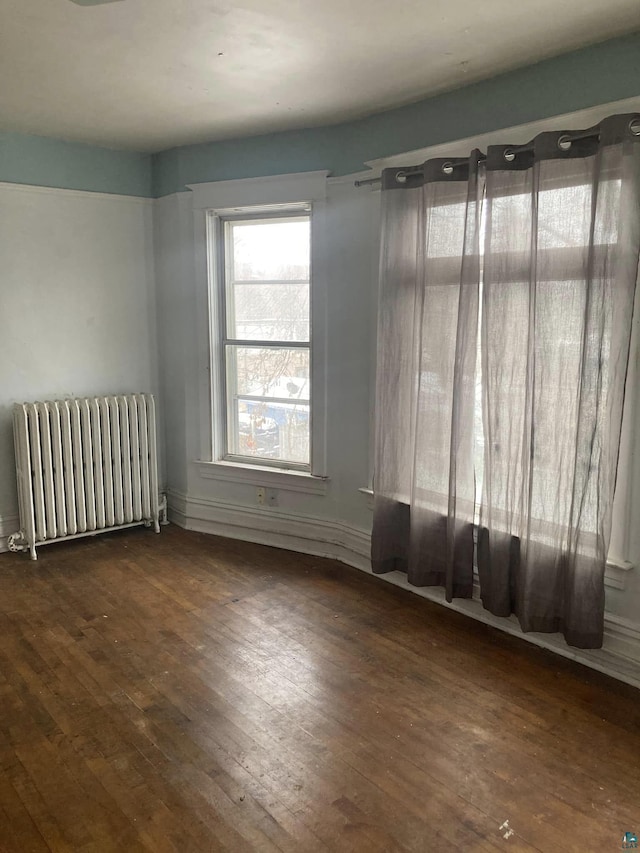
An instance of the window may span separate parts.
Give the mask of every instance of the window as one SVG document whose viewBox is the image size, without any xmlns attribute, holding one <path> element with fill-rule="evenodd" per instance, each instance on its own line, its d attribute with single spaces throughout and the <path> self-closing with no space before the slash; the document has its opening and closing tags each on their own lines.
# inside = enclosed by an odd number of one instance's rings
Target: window
<svg viewBox="0 0 640 853">
<path fill-rule="evenodd" d="M 224 401 L 224 416 L 220 420 L 222 458 L 226 460 L 309 471 L 311 467 L 311 387 L 310 268 L 311 218 L 308 206 L 253 212 L 249 209 L 216 217 L 218 255 L 217 300 L 217 356 L 221 397 Z"/>
<path fill-rule="evenodd" d="M 194 272 L 198 287 L 194 330 L 197 336 L 197 388 L 190 400 L 199 429 L 190 436 L 197 473 L 206 480 L 248 484 L 310 494 L 325 494 L 328 488 L 326 426 L 328 253 L 327 246 L 326 170 L 188 185 L 192 196 L 184 198 L 184 206 L 193 212 Z"/>
<path fill-rule="evenodd" d="M 567 430 L 575 430 L 575 399 L 583 364 L 583 319 L 587 281 L 584 267 L 593 199 L 591 184 L 580 181 L 580 173 L 566 178 L 563 186 L 553 171 L 537 192 L 536 226 L 537 300 L 535 336 L 532 348 L 535 377 L 536 440 L 531 449 L 533 472 L 529 495 L 531 517 L 538 522 L 539 538 L 556 536 L 556 488 L 563 467 L 554 449 Z M 415 481 L 427 506 L 437 511 L 447 511 L 451 438 L 447 413 L 452 410 L 452 358 L 443 361 L 438 357 L 446 343 L 434 331 L 457 312 L 460 264 L 465 236 L 466 202 L 458 199 L 467 189 L 448 185 L 438 191 L 437 215 L 429 218 L 425 277 L 433 294 L 438 289 L 437 301 L 431 298 L 430 311 L 440 310 L 443 317 L 433 315 L 432 327 L 423 335 L 419 424 L 424 430 L 416 462 Z M 483 281 L 480 277 L 476 352 L 473 432 L 476 523 L 482 502 L 485 458 L 485 430 L 483 406 L 482 323 L 490 330 L 484 343 L 494 366 L 496 348 L 519 349 L 514 339 L 527 339 L 530 310 L 531 197 L 523 178 L 523 188 L 492 197 L 490 212 L 483 206 L 479 231 L 481 265 L 487 273 L 486 249 L 490 250 L 489 280 L 498 278 L 499 286 L 509 293 L 498 301 L 500 312 L 483 317 Z M 491 495 L 493 524 L 507 524 L 507 517 L 514 512 L 508 483 L 514 479 L 515 437 L 524 433 L 527 362 L 523 362 L 508 381 L 503 375 L 486 378 L 494 410 L 491 424 L 493 465 L 496 472 Z M 591 256 L 601 259 L 619 240 L 616 220 L 598 223 Z M 582 509 L 581 530 L 595 535 L 597 529 L 595 497 Z M 599 187 L 600 196 L 614 197 L 622 191 L 620 179 L 603 180 Z M 602 380 L 607 385 L 610 340 L 605 338 L 599 354 L 603 361 Z M 434 430 L 431 413 L 438 410 L 446 429 Z M 491 222 L 492 246 L 485 246 L 488 215 Z M 629 486 L 620 477 L 619 493 Z M 509 329 L 519 331 L 509 339 Z"/>
</svg>

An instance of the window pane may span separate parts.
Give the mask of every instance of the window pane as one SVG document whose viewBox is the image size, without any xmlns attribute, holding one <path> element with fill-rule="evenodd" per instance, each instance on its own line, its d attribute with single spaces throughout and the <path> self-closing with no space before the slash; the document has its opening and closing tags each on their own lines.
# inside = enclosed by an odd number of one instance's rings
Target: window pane
<svg viewBox="0 0 640 853">
<path fill-rule="evenodd" d="M 308 281 L 310 260 L 310 221 L 308 217 L 293 220 L 276 220 L 245 223 L 231 223 L 232 235 L 231 242 L 233 257 L 232 281 L 250 281 L 271 280 L 282 281 L 299 280 Z"/>
<path fill-rule="evenodd" d="M 229 442 L 229 450 L 230 454 L 308 465 L 310 460 L 309 424 L 309 406 L 302 404 L 283 404 L 272 401 L 246 401 L 239 398 L 230 417 Z"/>
<path fill-rule="evenodd" d="M 229 288 L 228 307 L 228 334 L 230 338 L 246 340 L 309 341 L 309 285 L 304 283 L 280 284 L 240 283 Z"/>
<path fill-rule="evenodd" d="M 227 349 L 228 387 L 238 396 L 253 396 L 273 398 L 279 398 L 285 401 L 297 402 L 309 400 L 309 349 L 261 348 L 228 345 Z"/>
<path fill-rule="evenodd" d="M 308 465 L 310 461 L 309 398 L 309 349 L 264 348 L 227 345 L 226 350 L 227 374 L 229 453 L 298 463 Z"/>
<path fill-rule="evenodd" d="M 580 248 L 590 243 L 593 213 L 592 187 L 590 183 L 556 188 L 541 189 L 538 196 L 536 251 L 540 253 L 546 250 Z M 531 199 L 528 173 L 523 172 L 523 192 L 494 198 L 491 203 L 491 247 L 493 252 L 529 253 L 531 249 Z M 616 218 L 598 217 L 598 227 L 593 236 L 594 245 L 615 244 L 618 239 Z M 603 181 L 598 190 L 600 204 L 613 204 L 620 192 L 621 183 L 617 180 Z M 547 171 L 556 164 L 550 162 L 547 166 Z M 603 200 L 606 195 L 612 202 Z M 564 161 L 558 161 L 558 165 L 563 165 Z"/>
</svg>

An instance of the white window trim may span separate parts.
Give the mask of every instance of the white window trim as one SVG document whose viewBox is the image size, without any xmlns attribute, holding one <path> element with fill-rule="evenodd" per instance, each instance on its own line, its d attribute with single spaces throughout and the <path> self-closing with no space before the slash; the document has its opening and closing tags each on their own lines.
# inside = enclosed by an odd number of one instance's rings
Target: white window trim
<svg viewBox="0 0 640 853">
<path fill-rule="evenodd" d="M 225 346 L 228 342 L 227 319 L 219 313 L 226 310 L 222 307 L 221 297 L 224 292 L 224 304 L 228 302 L 228 263 L 230 248 L 227 224 L 233 223 L 286 221 L 301 216 L 311 227 L 312 208 L 309 203 L 292 205 L 276 205 L 244 208 L 240 211 L 207 211 L 208 244 L 211 252 L 210 266 L 212 319 L 211 347 L 212 351 L 212 372 L 217 390 L 213 398 L 224 399 L 225 405 L 213 411 L 214 459 L 244 465 L 300 471 L 311 473 L 312 445 L 313 435 L 308 435 L 311 443 L 309 461 L 304 463 L 282 460 L 270 460 L 263 457 L 249 458 L 245 455 L 232 452 L 230 448 L 228 378 Z M 314 315 L 311 311 L 308 341 L 274 341 L 269 343 L 305 349 L 309 354 L 309 366 L 313 355 L 312 327 Z M 308 406 L 312 419 L 314 410 L 313 380 L 310 374 L 308 386 Z M 259 346 L 258 342 L 245 339 L 240 344 L 246 346 Z M 312 281 L 310 276 L 308 288 L 311 295 Z"/>
<path fill-rule="evenodd" d="M 309 494 L 326 494 L 328 489 L 329 481 L 327 477 L 314 476 L 305 471 L 289 470 L 259 465 L 222 460 L 215 462 L 198 461 L 197 466 L 201 477 L 229 482 L 240 482 L 252 485 L 276 488 L 288 491 L 301 492 Z"/>
<path fill-rule="evenodd" d="M 196 461 L 201 476 L 226 481 L 243 482 L 317 494 L 326 491 L 327 351 L 328 336 L 326 303 L 327 297 L 326 244 L 326 184 L 328 171 L 309 172 L 188 185 L 192 193 L 194 223 L 195 271 L 198 283 L 198 345 L 199 457 Z M 311 268 L 312 272 L 311 301 L 312 324 L 311 375 L 313 406 L 311 425 L 311 472 L 223 460 L 222 438 L 215 426 L 217 422 L 215 412 L 219 402 L 226 405 L 221 395 L 218 365 L 214 362 L 219 329 L 210 271 L 216 269 L 208 234 L 209 213 L 220 215 L 252 208 L 257 210 L 278 205 L 311 204 Z"/>
</svg>

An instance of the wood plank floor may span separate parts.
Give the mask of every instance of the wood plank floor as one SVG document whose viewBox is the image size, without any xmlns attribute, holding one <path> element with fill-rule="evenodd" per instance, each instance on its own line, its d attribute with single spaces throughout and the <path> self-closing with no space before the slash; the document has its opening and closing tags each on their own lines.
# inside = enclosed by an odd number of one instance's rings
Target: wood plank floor
<svg viewBox="0 0 640 853">
<path fill-rule="evenodd" d="M 625 831 L 640 832 L 640 692 L 335 562 L 189 532 L 170 526 L 159 537 L 142 529 L 41 549 L 37 564 L 22 555 L 0 554 L 0 849 L 6 853 L 33 851 L 351 851 L 618 851 Z"/>
</svg>

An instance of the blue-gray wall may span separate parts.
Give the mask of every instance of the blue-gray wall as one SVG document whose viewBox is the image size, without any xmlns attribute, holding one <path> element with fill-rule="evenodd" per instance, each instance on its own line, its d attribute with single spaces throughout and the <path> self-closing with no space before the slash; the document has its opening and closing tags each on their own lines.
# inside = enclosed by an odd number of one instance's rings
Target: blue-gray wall
<svg viewBox="0 0 640 853">
<path fill-rule="evenodd" d="M 5 182 L 146 197 L 152 197 L 152 160 L 151 155 L 128 151 L 115 150 L 31 135 L 11 133 L 0 133 L 0 181 Z"/>
<path fill-rule="evenodd" d="M 0 134 L 0 181 L 159 197 L 182 189 L 189 183 L 324 169 L 336 174 L 346 174 L 361 170 L 365 161 L 398 153 L 640 95 L 640 32 L 572 52 L 413 104 L 355 121 L 336 125 L 176 148 L 153 155 L 105 149 L 20 134 Z"/>
</svg>

